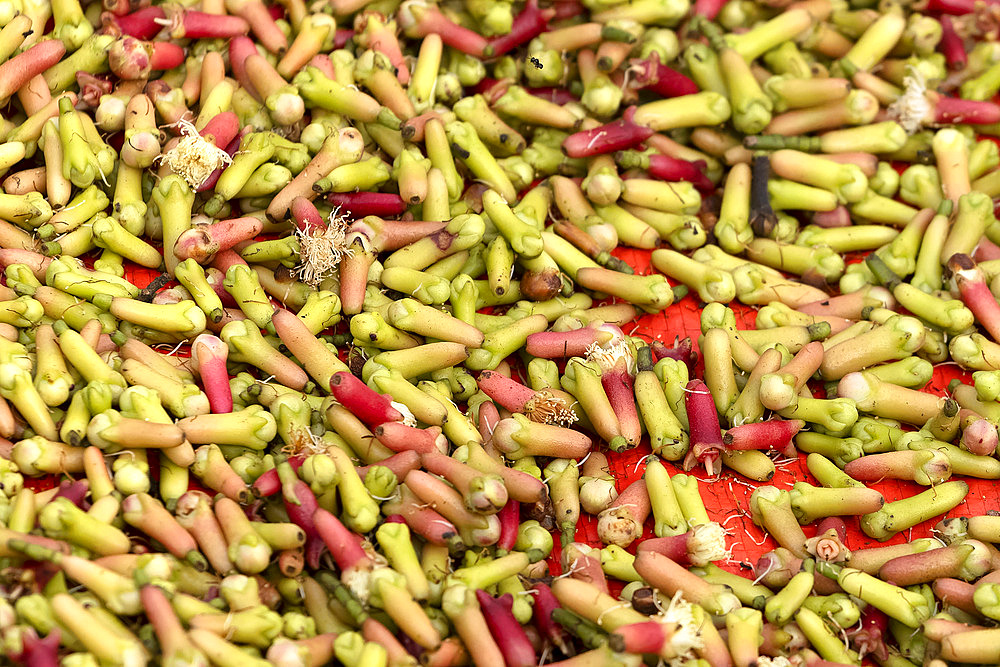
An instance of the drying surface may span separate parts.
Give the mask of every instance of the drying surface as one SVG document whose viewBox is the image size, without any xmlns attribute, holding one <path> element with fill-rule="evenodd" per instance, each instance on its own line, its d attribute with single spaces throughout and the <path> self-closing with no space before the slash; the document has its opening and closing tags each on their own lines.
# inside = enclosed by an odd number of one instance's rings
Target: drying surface
<svg viewBox="0 0 1000 667">
<path fill-rule="evenodd" d="M 743 564 L 753 564 L 759 556 L 777 546 L 761 529 L 754 525 L 749 515 L 749 497 L 759 485 L 725 468 L 719 478 L 708 478 L 703 469 L 690 472 L 699 478 L 701 494 L 710 517 L 727 527 L 732 554 L 727 569 L 745 574 L 750 571 Z M 690 295 L 662 312 L 641 317 L 635 330 L 627 333 L 650 341 L 658 339 L 670 344 L 677 337 L 690 336 L 697 346 L 697 338 L 700 334 L 700 311 L 698 298 Z M 982 515 L 991 510 L 1000 510 L 999 502 L 994 480 L 980 480 L 956 476 L 969 482 L 970 490 L 964 502 L 948 514 L 952 516 Z M 620 454 L 609 453 L 608 457 L 620 491 L 641 476 L 650 450 L 645 443 L 637 449 Z M 938 517 L 928 521 L 883 543 L 871 539 L 860 530 L 857 518 L 847 517 L 847 547 L 853 549 L 906 542 L 913 538 L 930 536 Z M 768 484 L 788 490 L 797 480 L 819 485 L 806 470 L 804 453 L 798 459 L 777 461 L 775 477 Z M 971 375 L 952 363 L 936 365 L 932 380 L 923 391 L 945 396 L 948 383 L 957 377 L 971 383 Z M 887 480 L 869 486 L 880 491 L 888 502 L 911 496 L 927 489 L 912 482 Z M 629 262 L 639 274 L 652 274 L 648 252 L 627 249 L 614 254 Z M 754 328 L 756 310 L 733 301 L 730 306 L 736 314 L 737 326 L 742 329 Z M 577 538 L 599 547 L 595 519 L 584 515 Z M 666 462 L 671 475 L 680 470 L 679 466 Z M 815 532 L 814 527 L 807 526 L 803 529 L 810 538 Z M 650 521 L 644 537 L 651 537 Z M 700 360 L 697 372 L 701 372 Z"/>
</svg>

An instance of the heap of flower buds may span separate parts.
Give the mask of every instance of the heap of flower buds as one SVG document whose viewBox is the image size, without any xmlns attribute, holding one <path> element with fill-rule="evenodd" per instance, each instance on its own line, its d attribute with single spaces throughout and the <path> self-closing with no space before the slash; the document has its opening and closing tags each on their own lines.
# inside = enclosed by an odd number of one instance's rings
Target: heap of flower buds
<svg viewBox="0 0 1000 667">
<path fill-rule="evenodd" d="M 972 479 L 1000 480 L 1000 229 L 992 198 L 1000 195 L 1000 48 L 997 11 L 991 2 L 859 0 L 373 0 L 205 0 L 175 4 L 137 0 L 0 0 L 0 457 L 0 655 L 28 667 L 131 665 L 428 666 L 782 665 L 1000 663 L 1000 506 L 963 507 Z M 700 337 L 663 342 L 654 333 L 692 307 L 700 307 Z M 749 487 L 727 512 L 701 500 L 707 484 Z M 944 363 L 967 370 L 942 395 L 924 390 Z M 784 464 L 809 470 L 786 489 Z M 733 555 L 765 552 L 743 573 Z M 768 547 L 747 549 L 760 530 Z"/>
</svg>

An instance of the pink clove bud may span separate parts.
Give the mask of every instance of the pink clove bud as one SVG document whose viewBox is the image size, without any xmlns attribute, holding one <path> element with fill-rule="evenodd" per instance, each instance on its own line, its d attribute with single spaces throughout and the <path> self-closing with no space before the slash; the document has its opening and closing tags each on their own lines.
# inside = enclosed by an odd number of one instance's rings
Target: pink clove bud
<svg viewBox="0 0 1000 667">
<path fill-rule="evenodd" d="M 191 348 L 194 361 L 200 374 L 205 392 L 208 397 L 211 410 L 214 414 L 232 413 L 233 401 L 226 364 L 228 356 L 228 345 L 213 334 L 202 333 L 194 341 Z"/>
</svg>

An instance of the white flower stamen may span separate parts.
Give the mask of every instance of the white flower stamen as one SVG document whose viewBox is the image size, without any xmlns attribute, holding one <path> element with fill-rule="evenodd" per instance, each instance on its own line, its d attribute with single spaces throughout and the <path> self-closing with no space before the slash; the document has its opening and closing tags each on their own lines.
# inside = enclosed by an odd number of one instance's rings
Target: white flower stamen
<svg viewBox="0 0 1000 667">
<path fill-rule="evenodd" d="M 630 346 L 623 341 L 618 340 L 603 346 L 597 343 L 593 343 L 586 349 L 586 358 L 591 361 L 596 361 L 603 373 L 612 369 L 623 359 L 626 363 L 626 371 L 630 374 L 634 374 L 636 361 L 634 352 Z"/>
<path fill-rule="evenodd" d="M 329 223 L 323 231 L 319 232 L 313 230 L 305 231 L 296 228 L 295 234 L 299 242 L 299 264 L 293 271 L 294 277 L 314 287 L 318 287 L 323 280 L 333 275 L 343 257 L 353 255 L 353 250 L 347 247 L 347 238 L 348 224 L 346 218 L 339 215 L 339 208 L 331 213 Z"/>
<path fill-rule="evenodd" d="M 672 599 L 666 610 L 662 612 L 657 620 L 666 623 L 674 624 L 676 628 L 672 634 L 669 644 L 677 656 L 669 661 L 671 666 L 683 664 L 690 658 L 693 651 L 704 646 L 700 633 L 700 623 L 695 619 L 692 609 L 692 604 L 684 599 L 679 590 Z"/>
<path fill-rule="evenodd" d="M 549 390 L 541 390 L 528 400 L 524 408 L 524 414 L 533 421 L 545 424 L 552 424 L 565 427 L 571 427 L 578 419 L 576 413 L 568 407 L 563 399 L 554 395 Z"/>
<path fill-rule="evenodd" d="M 176 146 L 158 158 L 167 164 L 172 171 L 184 179 L 193 190 L 201 187 L 214 171 L 232 163 L 232 158 L 227 152 L 203 138 L 193 124 L 182 119 L 175 124 L 180 130 L 182 137 Z"/>
<path fill-rule="evenodd" d="M 908 66 L 904 80 L 905 92 L 887 108 L 889 117 L 898 121 L 908 134 L 913 134 L 920 130 L 928 121 L 932 111 L 930 102 L 927 97 L 927 84 L 924 75 L 916 68 Z"/>
<path fill-rule="evenodd" d="M 417 427 L 417 421 L 414 415 L 406 405 L 399 402 L 393 401 L 389 404 L 403 415 L 402 423 L 407 426 L 413 427 Z"/>
<path fill-rule="evenodd" d="M 787 658 L 780 656 L 773 657 L 763 656 L 759 656 L 757 660 L 757 667 L 791 667 L 792 665 L 791 661 Z"/>
<path fill-rule="evenodd" d="M 726 535 L 725 530 L 719 523 L 710 522 L 705 524 L 699 524 L 692 527 L 688 543 L 689 556 L 693 565 L 702 566 L 715 561 L 724 560 L 729 557 L 730 553 L 726 546 Z"/>
<path fill-rule="evenodd" d="M 325 454 L 331 445 L 310 431 L 303 429 L 296 429 L 292 442 L 285 445 L 281 448 L 282 453 L 292 456 L 310 455 Z"/>
</svg>

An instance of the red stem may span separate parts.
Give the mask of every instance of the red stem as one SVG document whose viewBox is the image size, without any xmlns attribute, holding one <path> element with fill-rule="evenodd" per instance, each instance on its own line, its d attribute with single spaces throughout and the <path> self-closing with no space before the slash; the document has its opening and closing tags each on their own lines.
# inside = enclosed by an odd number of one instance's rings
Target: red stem
<svg viewBox="0 0 1000 667">
<path fill-rule="evenodd" d="M 861 319 L 861 314 L 866 304 L 866 298 L 871 297 L 882 299 L 886 303 L 894 304 L 889 293 L 877 291 L 866 296 L 864 292 L 858 292 L 838 295 L 798 306 L 797 310 L 807 314 L 819 316 L 831 316 L 854 319 Z M 819 349 L 809 343 L 794 356 L 812 359 L 807 366 L 809 376 L 818 369 L 822 356 Z"/>
<path fill-rule="evenodd" d="M 522 412 L 526 403 L 536 395 L 535 391 L 500 373 L 488 370 L 482 372 L 477 379 L 478 387 L 487 395 L 506 409 L 512 412 Z"/>
<path fill-rule="evenodd" d="M 513 596 L 507 593 L 495 599 L 482 589 L 476 591 L 476 595 L 488 627 L 503 655 L 506 667 L 534 667 L 537 663 L 534 649 L 524 629 L 512 614 Z"/>
<path fill-rule="evenodd" d="M 970 14 L 975 11 L 975 0 L 925 0 L 919 4 L 919 11 L 926 11 L 955 16 L 960 16 Z M 914 8 L 917 9 L 917 4 Z"/>
<path fill-rule="evenodd" d="M 246 17 L 210 14 L 195 10 L 185 9 L 181 17 L 183 36 L 187 38 L 198 39 L 214 39 L 218 38 L 227 39 L 247 34 L 251 27 Z"/>
<path fill-rule="evenodd" d="M 224 414 L 232 412 L 233 406 L 233 401 L 226 362 L 228 357 L 228 345 L 216 336 L 209 334 L 200 334 L 192 344 L 192 354 L 202 381 L 202 385 L 209 400 L 211 412 L 215 414 Z"/>
<path fill-rule="evenodd" d="M 425 503 L 433 504 L 434 508 L 454 524 L 471 532 L 486 531 L 480 536 L 474 536 L 473 539 L 485 541 L 488 537 L 491 541 L 487 544 L 494 544 L 499 532 L 499 520 L 493 516 L 474 513 L 467 509 L 460 493 L 441 478 L 421 470 L 416 470 L 409 473 L 405 480 L 405 485 L 412 494 Z"/>
<path fill-rule="evenodd" d="M 412 656 L 408 654 L 407 649 L 397 636 L 376 619 L 369 617 L 362 623 L 361 629 L 362 635 L 366 641 L 377 643 L 385 648 L 389 658 L 390 664 L 412 664 Z"/>
<path fill-rule="evenodd" d="M 238 116 L 233 111 L 226 111 L 215 115 L 205 126 L 199 133 L 202 138 L 213 143 L 217 146 L 226 146 L 238 136 L 241 130 Z"/>
<path fill-rule="evenodd" d="M 501 416 L 497 407 L 493 401 L 484 401 L 479 407 L 478 423 L 477 427 L 485 442 L 489 442 L 492 436 L 494 430 L 501 419 Z"/>
<path fill-rule="evenodd" d="M 297 196 L 291 203 L 290 210 L 295 226 L 299 231 L 309 234 L 316 232 L 321 232 L 327 228 L 327 224 L 312 201 L 307 198 L 302 196 Z"/>
<path fill-rule="evenodd" d="M 174 517 L 160 502 L 147 495 L 135 494 L 126 497 L 121 504 L 122 512 L 130 516 L 128 523 L 159 543 L 170 553 L 179 559 L 186 559 L 193 554 L 200 562 L 200 569 L 206 568 L 207 564 L 198 552 L 198 545 L 196 540 Z"/>
<path fill-rule="evenodd" d="M 964 560 L 971 568 L 978 567 L 983 559 L 989 564 L 989 556 L 979 557 L 971 555 L 965 557 L 964 552 L 965 545 L 957 542 L 947 546 L 922 552 L 898 556 L 889 560 L 880 567 L 878 574 L 882 580 L 900 586 L 909 586 L 928 582 L 940 577 L 951 576 L 961 576 L 957 573 L 963 566 L 959 559 Z"/>
<path fill-rule="evenodd" d="M 235 155 L 239 148 L 243 137 L 253 131 L 252 126 L 247 126 L 234 137 L 224 149 L 231 157 Z M 225 167 L 221 167 L 214 170 L 208 178 L 197 190 L 199 193 L 213 190 L 217 182 L 225 169 Z M 230 113 L 225 111 L 222 115 Z"/>
<path fill-rule="evenodd" d="M 712 396 L 706 384 L 702 380 L 694 379 L 687 384 L 685 395 L 685 406 L 689 421 L 689 430 L 691 447 L 684 464 L 686 470 L 693 468 L 696 462 L 705 464 L 706 468 L 711 474 L 715 468 L 720 452 L 725 448 L 722 439 L 718 415 Z"/>
<path fill-rule="evenodd" d="M 935 101 L 935 115 L 934 122 L 938 124 L 950 124 L 961 123 L 977 125 L 984 124 L 992 124 L 1000 122 L 1000 105 L 987 101 L 966 100 L 952 97 L 938 96 Z"/>
<path fill-rule="evenodd" d="M 570 92 L 567 88 L 549 87 L 539 87 L 535 88 L 525 88 L 526 92 L 532 95 L 560 105 L 578 101 L 578 98 Z"/>
<path fill-rule="evenodd" d="M 870 653 L 881 662 L 888 658 L 887 644 L 889 619 L 887 615 L 872 605 L 867 605 L 862 612 L 861 621 L 861 628 L 855 632 L 849 632 L 848 635 L 852 645 L 858 650 L 861 655 Z"/>
<path fill-rule="evenodd" d="M 172 653 L 178 639 L 184 636 L 185 631 L 168 598 L 161 588 L 152 584 L 146 584 L 140 590 L 140 600 L 162 650 L 166 653 Z"/>
<path fill-rule="evenodd" d="M 408 488 L 405 492 L 401 493 L 400 498 L 383 504 L 383 511 L 401 515 L 410 529 L 431 543 L 443 546 L 451 546 L 459 541 L 458 530 L 453 523 L 444 518 L 441 514 L 422 503 Z M 401 489 L 406 489 L 404 485 Z"/>
<path fill-rule="evenodd" d="M 475 93 L 483 95 L 490 104 L 494 103 L 498 99 L 503 96 L 514 82 L 514 80 L 509 78 L 505 79 L 496 79 L 487 77 L 481 80 L 473 89 Z"/>
<path fill-rule="evenodd" d="M 805 426 L 805 422 L 801 420 L 789 420 L 774 419 L 763 422 L 745 424 L 729 429 L 723 438 L 723 443 L 729 448 L 735 450 L 771 450 L 782 451 L 787 448 L 795 434 Z"/>
<path fill-rule="evenodd" d="M 975 316 L 977 321 L 981 324 L 994 341 L 1000 341 L 1000 305 L 990 290 L 982 272 L 975 263 L 968 255 L 956 254 L 949 259 L 947 265 L 952 271 L 962 300 Z"/>
<path fill-rule="evenodd" d="M 153 53 L 150 54 L 149 65 L 152 70 L 168 70 L 179 66 L 184 63 L 185 55 L 184 49 L 180 46 L 172 42 L 155 41 L 150 44 Z"/>
<path fill-rule="evenodd" d="M 371 558 L 362 547 L 360 538 L 352 532 L 334 515 L 322 508 L 317 508 L 314 513 L 313 522 L 317 532 L 325 544 L 339 569 L 344 572 L 362 569 L 371 569 L 373 565 Z"/>
<path fill-rule="evenodd" d="M 654 132 L 650 128 L 631 122 L 635 112 L 635 107 L 629 107 L 625 112 L 622 119 L 588 130 L 575 133 L 565 139 L 562 146 L 564 153 L 573 158 L 588 157 L 630 148 L 641 143 L 650 137 Z"/>
<path fill-rule="evenodd" d="M 130 12 L 150 4 L 149 0 L 104 0 L 101 5 L 105 10 L 117 16 L 123 16 Z"/>
<path fill-rule="evenodd" d="M 396 476 L 397 480 L 401 482 L 411 470 L 419 469 L 420 463 L 420 454 L 414 451 L 401 451 L 387 458 L 370 465 L 357 468 L 359 475 L 364 479 L 370 469 L 375 465 L 387 468 Z"/>
<path fill-rule="evenodd" d="M 576 0 L 558 0 L 552 4 L 556 12 L 553 18 L 554 22 L 583 15 L 587 11 L 580 1 Z"/>
<path fill-rule="evenodd" d="M 89 490 L 89 483 L 85 479 L 81 480 L 65 480 L 59 483 L 59 489 L 51 500 L 62 497 L 67 499 L 78 507 L 85 510 L 90 506 L 85 504 L 86 496 Z"/>
<path fill-rule="evenodd" d="M 350 230 L 364 234 L 371 241 L 376 244 L 379 251 L 390 251 L 395 250 L 437 233 L 444 229 L 447 223 L 434 221 L 400 220 L 391 220 L 379 219 L 370 223 L 362 219 L 352 224 Z"/>
<path fill-rule="evenodd" d="M 317 569 L 325 546 L 324 541 L 320 535 L 315 522 L 315 516 L 319 506 L 314 494 L 307 483 L 297 477 L 295 469 L 287 462 L 282 462 L 275 469 L 281 479 L 283 492 L 282 497 L 289 519 L 303 530 L 307 537 L 305 552 L 307 562 L 311 568 Z"/>
<path fill-rule="evenodd" d="M 690 537 L 692 533 L 690 531 L 678 535 L 646 539 L 640 543 L 636 551 L 653 551 L 668 557 L 672 560 L 685 567 L 689 567 L 693 566 L 690 560 L 688 546 Z"/>
<path fill-rule="evenodd" d="M 255 481 L 251 487 L 255 496 L 262 498 L 271 496 L 279 492 L 282 487 L 280 479 L 278 475 L 277 468 L 271 468 L 259 476 Z M 296 473 L 306 458 L 300 455 L 290 456 L 287 462 Z"/>
<path fill-rule="evenodd" d="M 201 551 L 219 574 L 227 574 L 233 570 L 233 566 L 228 557 L 226 540 L 215 514 L 212 510 L 210 495 L 197 489 L 185 493 L 178 499 L 175 514 L 179 522 L 195 539 Z"/>
<path fill-rule="evenodd" d="M 9 266 L 15 264 L 23 264 L 27 265 L 37 279 L 41 281 L 45 281 L 45 275 L 52 258 L 40 254 L 33 251 L 15 248 L 0 248 L 0 268 L 5 269 Z"/>
<path fill-rule="evenodd" d="M 389 396 L 378 393 L 371 389 L 357 377 L 345 371 L 340 371 L 332 375 L 330 382 L 331 395 L 367 426 L 371 427 L 390 422 L 398 422 L 403 419 L 403 415 L 391 405 L 392 400 Z"/>
<path fill-rule="evenodd" d="M 958 579 L 945 577 L 936 579 L 932 584 L 933 593 L 943 604 L 954 606 L 976 617 L 979 613 L 974 603 L 973 597 L 976 587 L 975 585 Z"/>
<path fill-rule="evenodd" d="M 410 79 L 410 73 L 395 32 L 383 25 L 368 36 L 368 48 L 385 55 L 396 70 L 397 77 L 401 85 L 406 86 Z M 364 28 L 360 27 L 365 25 L 364 14 L 359 14 L 360 22 L 356 22 L 356 27 L 360 33 Z"/>
<path fill-rule="evenodd" d="M 617 627 L 611 635 L 611 645 L 616 650 L 639 654 L 658 654 L 666 641 L 666 629 L 664 624 L 654 621 L 647 621 Z"/>
<path fill-rule="evenodd" d="M 232 248 L 259 235 L 263 229 L 263 223 L 258 217 L 247 216 L 217 222 L 213 224 L 196 226 L 180 235 L 174 247 L 174 254 L 181 259 L 193 258 L 201 264 L 206 263 L 210 257 L 219 251 Z"/>
<path fill-rule="evenodd" d="M 447 441 L 437 426 L 424 429 L 412 427 L 397 421 L 386 421 L 374 427 L 373 432 L 376 438 L 385 446 L 395 452 L 400 453 L 410 451 L 420 454 L 427 453 L 439 453 L 447 450 Z"/>
<path fill-rule="evenodd" d="M 717 15 L 723 6 L 726 4 L 727 0 L 696 0 L 693 10 L 693 15 L 700 15 L 709 20 L 713 20 Z"/>
<path fill-rule="evenodd" d="M 514 500 L 509 500 L 497 514 L 501 527 L 500 537 L 496 545 L 497 549 L 502 549 L 506 551 L 512 551 L 517 540 L 519 526 L 520 524 L 520 503 Z"/>
<path fill-rule="evenodd" d="M 584 552 L 572 545 L 567 545 L 562 551 L 564 559 L 562 571 L 570 573 L 571 578 L 589 583 L 602 592 L 608 594 L 609 590 L 607 579 L 603 571 L 599 557 Z M 567 553 L 572 555 L 567 557 Z"/>
<path fill-rule="evenodd" d="M 239 36 L 232 39 L 229 44 L 229 55 L 230 65 L 233 76 L 240 84 L 243 87 L 255 97 L 257 97 L 257 92 L 249 78 L 246 69 L 246 61 L 250 56 L 258 53 L 256 46 L 253 40 L 246 36 Z"/>
<path fill-rule="evenodd" d="M 431 120 L 441 120 L 443 124 L 446 121 L 438 111 L 431 109 L 421 114 L 409 118 L 402 122 L 400 130 L 403 138 L 415 142 L 420 142 L 424 140 L 426 124 Z"/>
<path fill-rule="evenodd" d="M 21 636 L 22 646 L 20 653 L 12 657 L 17 663 L 26 667 L 59 667 L 60 661 L 58 654 L 61 634 L 59 628 L 53 628 L 45 638 L 40 639 L 36 631 L 32 628 L 28 628 Z"/>
<path fill-rule="evenodd" d="M 438 34 L 441 38 L 443 43 L 463 53 L 478 57 L 486 57 L 492 54 L 492 48 L 487 39 L 474 31 L 459 25 L 449 19 L 434 5 L 427 3 L 414 8 L 413 17 L 416 23 L 404 31 L 415 37 L 422 37 L 432 34 Z M 396 19 L 400 20 L 402 12 Z"/>
<path fill-rule="evenodd" d="M 589 326 L 564 332 L 547 331 L 530 334 L 526 340 L 526 350 L 531 356 L 550 359 L 577 356 L 584 356 L 588 347 L 598 341 L 598 329 Z"/>
<path fill-rule="evenodd" d="M 277 90 L 286 85 L 286 82 L 273 65 L 261 53 L 255 53 L 246 58 L 243 64 L 247 76 L 262 101 Z"/>
<path fill-rule="evenodd" d="M 994 243 L 984 236 L 980 240 L 973 254 L 973 258 L 977 263 L 996 259 L 1000 259 L 1000 246 Z M 7 251 L 0 251 L 1 254 Z M 0 259 L 0 263 L 2 263 L 3 259 Z"/>
<path fill-rule="evenodd" d="M 339 49 L 344 48 L 345 45 L 353 39 L 355 33 L 353 29 L 347 28 L 338 28 L 336 31 L 334 41 L 334 49 Z"/>
<path fill-rule="evenodd" d="M 814 213 L 812 217 L 812 223 L 817 226 L 824 228 L 845 227 L 851 226 L 852 222 L 849 210 L 844 205 L 839 205 L 831 211 L 822 211 Z"/>
<path fill-rule="evenodd" d="M 406 209 L 406 204 L 399 195 L 391 193 L 369 192 L 351 192 L 349 193 L 332 193 L 326 196 L 328 202 L 352 219 L 356 219 L 371 215 L 382 217 L 390 217 L 402 214 Z"/>
<path fill-rule="evenodd" d="M 700 90 L 695 82 L 680 72 L 660 62 L 659 55 L 654 53 L 644 60 L 634 59 L 629 63 L 631 71 L 637 73 L 631 80 L 630 85 L 635 88 L 651 90 L 662 97 L 669 98 L 698 93 Z"/>
<path fill-rule="evenodd" d="M 37 75 L 41 74 L 60 61 L 67 50 L 61 41 L 51 39 L 40 42 L 0 65 L 0 99 L 7 99 Z"/>
<path fill-rule="evenodd" d="M 238 308 L 239 306 L 234 299 L 224 287 L 225 272 L 229 266 L 236 263 L 245 263 L 239 255 L 233 250 L 226 250 L 217 253 L 210 267 L 206 268 L 206 280 L 219 297 L 225 307 L 230 308 Z M 234 261 L 233 258 L 240 260 L 239 262 Z"/>
<path fill-rule="evenodd" d="M 607 509 L 622 508 L 628 513 L 637 524 L 642 525 L 651 512 L 651 502 L 648 490 L 643 479 L 637 479 L 629 484 L 619 495 L 616 499 L 609 504 Z"/>
<path fill-rule="evenodd" d="M 534 591 L 533 600 L 533 620 L 537 629 L 542 636 L 564 653 L 569 654 L 569 636 L 565 629 L 559 624 L 552 620 L 552 612 L 561 606 L 548 585 L 539 581 L 534 584 L 530 590 Z"/>
<path fill-rule="evenodd" d="M 816 534 L 821 535 L 831 530 L 835 530 L 842 544 L 846 543 L 847 535 L 847 525 L 841 517 L 826 517 L 820 521 L 817 527 Z"/>
<path fill-rule="evenodd" d="M 947 15 L 940 15 L 939 20 L 942 30 L 942 36 L 939 46 L 940 52 L 944 55 L 949 68 L 953 70 L 961 70 L 965 68 L 968 59 L 963 39 L 956 32 L 951 16 Z"/>
<path fill-rule="evenodd" d="M 158 34 L 163 27 L 156 19 L 165 19 L 165 12 L 161 6 L 150 6 L 135 11 L 124 16 L 102 15 L 102 21 L 108 24 L 122 33 L 143 40 L 150 40 Z"/>
<path fill-rule="evenodd" d="M 634 378 L 626 369 L 621 367 L 624 362 L 619 362 L 619 366 L 603 371 L 601 377 L 601 381 L 613 410 L 617 416 L 621 432 L 630 446 L 638 445 L 642 435 L 642 426 L 635 400 L 634 387 Z"/>
<path fill-rule="evenodd" d="M 111 339 L 110 335 L 106 333 L 102 333 L 98 339 L 98 342 L 94 349 L 100 355 L 110 351 L 118 349 L 118 345 Z"/>
<path fill-rule="evenodd" d="M 651 154 L 649 158 L 649 165 L 647 170 L 650 175 L 662 181 L 684 181 L 692 183 L 699 190 L 705 192 L 714 190 L 715 186 L 702 170 L 706 167 L 704 161 L 691 162 L 660 154 Z"/>
<path fill-rule="evenodd" d="M 333 66 L 331 58 L 328 54 L 320 53 L 312 57 L 307 64 L 307 66 L 314 67 L 320 70 L 323 75 L 332 80 L 336 80 L 336 73 Z"/>
<path fill-rule="evenodd" d="M 849 462 L 842 468 L 850 477 L 863 482 L 878 482 L 884 479 L 903 479 L 912 480 L 916 473 L 914 460 L 909 452 L 890 451 L 881 453 L 867 455 Z"/>
<path fill-rule="evenodd" d="M 511 29 L 508 34 L 496 37 L 489 41 L 493 49 L 493 57 L 498 57 L 528 42 L 547 30 L 549 22 L 556 14 L 556 9 L 539 9 L 537 0 L 529 0 L 522 11 L 513 20 Z"/>
</svg>

